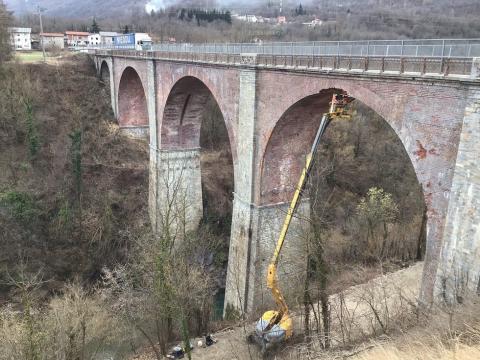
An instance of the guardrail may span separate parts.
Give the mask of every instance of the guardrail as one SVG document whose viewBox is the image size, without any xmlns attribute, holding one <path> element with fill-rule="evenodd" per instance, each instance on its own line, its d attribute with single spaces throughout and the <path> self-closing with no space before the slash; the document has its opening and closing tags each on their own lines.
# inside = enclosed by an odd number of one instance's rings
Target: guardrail
<svg viewBox="0 0 480 360">
<path fill-rule="evenodd" d="M 296 55 L 313 56 L 317 55 L 356 56 L 379 56 L 426 57 L 480 57 L 480 39 L 424 39 L 420 40 L 385 40 L 363 41 L 337 41 L 291 42 L 249 43 L 215 43 L 193 44 L 188 43 L 178 44 L 157 44 L 150 47 L 153 51 L 233 54 L 252 53 L 274 55 Z"/>
<path fill-rule="evenodd" d="M 337 41 L 291 42 L 251 43 L 201 43 L 163 44 L 149 45 L 143 49 L 146 50 L 162 52 L 207 53 L 238 55 L 248 53 L 267 55 L 288 55 L 311 56 L 327 55 L 334 56 L 361 56 L 410 57 L 439 57 L 443 58 L 462 57 L 480 57 L 480 39 L 423 39 L 421 40 L 385 40 L 363 41 Z M 125 49 L 134 49 L 135 45 L 108 45 L 104 44 L 91 47 L 91 49 L 108 49 L 112 50 Z"/>
<path fill-rule="evenodd" d="M 97 55 L 167 60 L 234 65 L 241 66 L 253 66 L 266 68 L 308 70 L 313 71 L 374 72 L 389 74 L 447 76 L 460 77 L 468 77 L 472 76 L 473 58 L 467 57 L 430 57 L 378 56 L 308 55 L 279 55 L 255 54 L 202 53 L 151 51 L 101 50 L 96 50 Z"/>
</svg>

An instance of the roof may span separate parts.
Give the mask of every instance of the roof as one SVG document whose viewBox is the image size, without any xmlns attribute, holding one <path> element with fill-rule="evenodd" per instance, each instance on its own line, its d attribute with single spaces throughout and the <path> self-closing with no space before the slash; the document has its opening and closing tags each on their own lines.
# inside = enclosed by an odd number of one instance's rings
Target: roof
<svg viewBox="0 0 480 360">
<path fill-rule="evenodd" d="M 65 34 L 67 35 L 71 35 L 86 36 L 91 35 L 87 32 L 71 31 L 66 31 Z"/>
<path fill-rule="evenodd" d="M 40 36 L 47 37 L 62 37 L 63 39 L 64 35 L 61 33 L 40 33 Z"/>
<path fill-rule="evenodd" d="M 19 33 L 31 33 L 31 28 L 27 28 L 13 27 L 9 27 L 8 30 L 8 32 Z"/>
<path fill-rule="evenodd" d="M 119 34 L 116 32 L 109 32 L 101 31 L 99 32 L 100 36 L 115 36 Z"/>
</svg>

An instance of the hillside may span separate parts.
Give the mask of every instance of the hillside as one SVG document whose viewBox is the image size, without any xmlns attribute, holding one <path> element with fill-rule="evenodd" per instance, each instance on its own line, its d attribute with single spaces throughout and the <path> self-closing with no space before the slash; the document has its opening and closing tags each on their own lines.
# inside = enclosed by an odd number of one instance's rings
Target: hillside
<svg viewBox="0 0 480 360">
<path fill-rule="evenodd" d="M 391 39 L 426 38 L 475 38 L 480 36 L 480 26 L 477 20 L 480 13 L 480 3 L 475 0 L 461 0 L 453 2 L 446 0 L 431 1 L 423 0 L 407 0 L 399 1 L 387 0 L 299 1 L 283 1 L 283 13 L 287 18 L 288 24 L 280 26 L 263 23 L 249 23 L 234 20 L 232 25 L 217 21 L 182 21 L 178 18 L 181 8 L 226 8 L 239 14 L 252 14 L 275 18 L 280 14 L 280 1 L 246 0 L 237 1 L 227 0 L 109 0 L 97 2 L 90 0 L 81 1 L 39 0 L 6 0 L 7 6 L 15 12 L 17 25 L 32 27 L 34 32 L 38 32 L 38 17 L 32 14 L 37 4 L 44 8 L 44 27 L 46 31 L 88 30 L 95 15 L 102 30 L 122 31 L 127 24 L 130 30 L 151 33 L 156 41 L 172 37 L 178 41 L 193 42 L 233 41 L 238 42 L 248 42 L 260 39 L 266 41 L 295 41 Z M 324 22 L 321 26 L 309 27 L 301 24 L 316 18 Z M 301 2 L 303 8 L 302 15 L 295 10 Z M 151 9 L 157 13 L 151 14 Z"/>
<path fill-rule="evenodd" d="M 14 11 L 16 15 L 21 15 L 28 12 L 35 12 L 37 5 L 45 9 L 44 15 L 49 16 L 57 16 L 76 19 L 81 18 L 89 18 L 96 16 L 103 18 L 130 15 L 133 11 L 138 10 L 143 11 L 146 1 L 144 0 L 109 0 L 99 1 L 91 0 L 77 1 L 69 0 L 65 1 L 59 0 L 6 0 L 5 2 L 10 10 Z"/>
<path fill-rule="evenodd" d="M 75 278 L 83 282 L 93 284 L 98 278 L 102 267 L 125 260 L 130 244 L 129 233 L 138 233 L 149 228 L 147 210 L 148 168 L 147 142 L 141 140 L 131 139 L 121 134 L 114 120 L 107 88 L 96 79 L 93 67 L 85 56 L 67 58 L 58 65 L 32 64 L 27 65 L 11 64 L 0 76 L 0 103 L 5 104 L 0 113 L 0 217 L 1 271 L 0 300 L 13 297 L 10 277 L 14 278 L 23 271 L 29 273 L 40 272 L 43 279 L 48 280 L 43 287 L 45 297 L 61 289 L 64 283 Z"/>
</svg>

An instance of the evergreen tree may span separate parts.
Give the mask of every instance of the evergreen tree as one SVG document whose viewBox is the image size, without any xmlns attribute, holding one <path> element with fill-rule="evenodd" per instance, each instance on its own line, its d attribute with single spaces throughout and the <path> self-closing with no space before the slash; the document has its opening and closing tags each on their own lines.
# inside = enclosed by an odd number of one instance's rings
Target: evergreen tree
<svg viewBox="0 0 480 360">
<path fill-rule="evenodd" d="M 193 20 L 194 18 L 199 26 L 201 22 L 205 21 L 210 23 L 217 20 L 223 21 L 229 24 L 233 23 L 232 22 L 231 15 L 230 11 L 225 11 L 214 9 L 209 10 L 197 9 L 186 9 L 182 8 L 178 14 L 178 17 L 180 20 L 189 21 Z"/>
<path fill-rule="evenodd" d="M 232 24 L 232 20 L 230 11 L 227 10 L 225 13 L 225 22 L 229 23 L 227 24 Z"/>
<path fill-rule="evenodd" d="M 91 27 L 91 32 L 94 33 L 99 33 L 101 30 L 97 22 L 96 23 L 96 19 L 94 16 L 93 21 Z"/>
<path fill-rule="evenodd" d="M 186 12 L 186 11 L 183 7 L 180 12 L 179 17 L 180 20 L 184 20 Z"/>
<path fill-rule="evenodd" d="M 299 8 L 295 8 L 295 13 L 297 16 L 300 15 L 304 15 L 306 14 L 306 10 L 303 7 L 301 3 L 300 3 L 298 7 Z"/>
<path fill-rule="evenodd" d="M 125 25 L 123 31 L 124 34 L 130 33 L 130 30 L 128 25 Z"/>
</svg>

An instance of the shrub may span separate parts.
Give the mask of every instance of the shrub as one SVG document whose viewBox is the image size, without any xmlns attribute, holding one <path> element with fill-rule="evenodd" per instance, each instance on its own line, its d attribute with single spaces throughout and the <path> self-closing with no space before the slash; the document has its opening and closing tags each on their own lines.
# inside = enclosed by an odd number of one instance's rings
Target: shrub
<svg viewBox="0 0 480 360">
<path fill-rule="evenodd" d="M 39 146 L 40 146 L 37 128 L 35 122 L 33 111 L 32 102 L 28 99 L 24 99 L 25 109 L 26 133 L 26 138 L 27 142 L 30 159 L 34 159 L 38 152 Z"/>
<path fill-rule="evenodd" d="M 88 294 L 79 284 L 72 284 L 67 286 L 64 294 L 53 298 L 44 310 L 32 305 L 27 317 L 25 312 L 15 311 L 10 307 L 0 308 L 0 358 L 13 360 L 60 359 L 76 359 L 80 360 L 93 359 L 99 356 L 107 358 L 122 358 L 129 351 L 126 340 L 127 332 L 125 327 L 111 311 L 99 293 Z"/>
<path fill-rule="evenodd" d="M 12 217 L 21 222 L 27 224 L 35 221 L 39 214 L 39 209 L 35 200 L 32 195 L 24 192 L 12 191 L 8 191 L 6 192 L 0 193 L 0 205 L 8 209 Z"/>
</svg>

